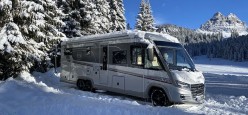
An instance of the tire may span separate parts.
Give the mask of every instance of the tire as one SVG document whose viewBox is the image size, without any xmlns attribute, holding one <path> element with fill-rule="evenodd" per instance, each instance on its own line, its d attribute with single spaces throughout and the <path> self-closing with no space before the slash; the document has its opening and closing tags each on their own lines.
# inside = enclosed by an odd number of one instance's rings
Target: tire
<svg viewBox="0 0 248 115">
<path fill-rule="evenodd" d="M 90 91 L 94 92 L 94 87 L 93 89 L 91 81 L 87 80 L 83 80 L 79 79 L 77 82 L 77 85 L 78 89 L 85 91 Z"/>
<path fill-rule="evenodd" d="M 89 91 L 90 91 L 94 93 L 95 91 L 95 90 L 92 85 L 92 82 L 90 80 L 86 80 L 88 81 L 85 81 L 85 85 L 86 89 L 84 90 Z"/>
<path fill-rule="evenodd" d="M 79 79 L 77 82 L 77 85 L 78 89 L 85 91 L 86 89 L 86 85 L 84 80 Z"/>
<path fill-rule="evenodd" d="M 151 101 L 154 106 L 167 106 L 171 105 L 167 96 L 165 92 L 161 89 L 153 89 L 150 96 Z"/>
</svg>

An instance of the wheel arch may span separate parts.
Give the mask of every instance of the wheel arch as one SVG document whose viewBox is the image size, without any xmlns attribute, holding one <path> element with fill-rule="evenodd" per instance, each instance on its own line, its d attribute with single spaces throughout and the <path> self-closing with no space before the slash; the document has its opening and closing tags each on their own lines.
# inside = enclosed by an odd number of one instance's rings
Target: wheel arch
<svg viewBox="0 0 248 115">
<path fill-rule="evenodd" d="M 150 96 L 153 90 L 155 89 L 159 89 L 163 91 L 166 95 L 168 98 L 170 102 L 171 98 L 169 91 L 166 87 L 161 87 L 161 84 L 160 86 L 155 84 L 150 85 L 147 89 L 146 94 L 146 98 L 150 99 Z"/>
</svg>

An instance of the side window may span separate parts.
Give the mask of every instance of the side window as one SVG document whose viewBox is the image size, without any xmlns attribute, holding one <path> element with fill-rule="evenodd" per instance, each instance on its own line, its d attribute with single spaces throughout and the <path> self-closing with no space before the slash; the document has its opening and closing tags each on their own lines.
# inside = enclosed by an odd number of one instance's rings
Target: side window
<svg viewBox="0 0 248 115">
<path fill-rule="evenodd" d="M 141 66 L 145 64 L 142 62 L 144 62 L 143 59 L 144 61 L 143 56 L 143 49 L 139 47 L 132 47 L 131 50 L 131 64 L 136 65 L 138 65 Z"/>
<path fill-rule="evenodd" d="M 125 50 L 121 51 L 113 51 L 113 64 L 126 64 L 127 62 L 127 51 L 123 51 Z"/>
<path fill-rule="evenodd" d="M 162 69 L 161 64 L 158 57 L 156 52 L 155 51 L 154 49 L 154 56 L 153 61 L 149 61 L 148 58 L 147 52 L 145 58 L 146 58 L 145 61 L 145 68 L 149 69 L 153 69 L 158 70 Z"/>
<path fill-rule="evenodd" d="M 93 60 L 92 56 L 91 55 L 91 48 L 89 47 L 84 47 L 86 48 L 82 47 L 80 48 L 76 48 L 72 49 L 72 57 L 74 60 L 81 61 L 87 61 L 92 62 Z"/>
<path fill-rule="evenodd" d="M 72 48 L 65 48 L 64 51 L 64 55 L 72 55 Z"/>
</svg>

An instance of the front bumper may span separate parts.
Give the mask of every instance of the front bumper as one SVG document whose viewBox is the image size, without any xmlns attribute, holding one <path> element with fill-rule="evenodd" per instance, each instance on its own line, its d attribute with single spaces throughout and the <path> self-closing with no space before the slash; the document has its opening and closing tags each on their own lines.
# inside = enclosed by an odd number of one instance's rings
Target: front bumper
<svg viewBox="0 0 248 115">
<path fill-rule="evenodd" d="M 205 89 L 204 84 L 195 84 L 190 86 L 192 87 L 189 89 L 185 89 L 177 87 L 169 88 L 169 97 L 171 102 L 176 103 L 190 103 L 199 104 L 204 102 L 205 96 Z"/>
</svg>

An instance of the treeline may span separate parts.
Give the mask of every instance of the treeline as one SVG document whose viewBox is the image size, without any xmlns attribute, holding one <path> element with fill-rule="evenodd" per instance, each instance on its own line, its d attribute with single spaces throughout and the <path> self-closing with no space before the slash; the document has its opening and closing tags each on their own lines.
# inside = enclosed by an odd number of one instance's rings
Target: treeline
<svg viewBox="0 0 248 115">
<path fill-rule="evenodd" d="M 184 45 L 190 55 L 193 56 L 207 55 L 210 58 L 222 58 L 235 61 L 248 61 L 248 35 L 246 36 L 239 36 L 237 32 L 232 32 L 230 38 L 223 38 L 222 34 L 221 33 L 215 34 L 205 34 L 196 32 L 196 31 L 174 25 L 167 24 L 167 25 L 156 26 L 158 27 L 157 32 L 166 33 L 178 38 L 180 42 Z"/>
<path fill-rule="evenodd" d="M 234 37 L 218 40 L 216 40 L 206 43 L 191 43 L 186 45 L 185 47 L 192 56 L 207 55 L 209 59 L 210 58 L 222 58 L 235 61 L 248 61 L 248 35 L 244 36 Z"/>
<path fill-rule="evenodd" d="M 184 45 L 190 44 L 193 43 L 200 43 L 204 42 L 202 43 L 210 42 L 214 40 L 219 40 L 223 38 L 222 36 L 223 35 L 219 33 L 217 34 L 207 34 L 199 33 L 193 30 L 181 27 L 175 26 L 177 25 L 166 24 L 164 25 L 157 26 L 157 32 L 161 33 L 165 33 L 175 37 L 178 38 L 179 41 Z"/>
</svg>

